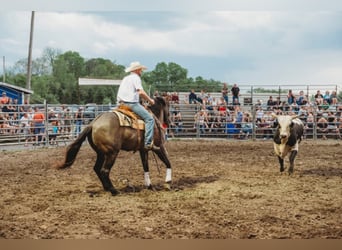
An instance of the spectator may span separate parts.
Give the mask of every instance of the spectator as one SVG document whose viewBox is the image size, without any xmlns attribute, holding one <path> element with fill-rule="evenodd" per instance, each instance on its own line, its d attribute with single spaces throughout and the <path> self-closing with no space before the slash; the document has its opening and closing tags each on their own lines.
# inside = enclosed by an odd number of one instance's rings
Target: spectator
<svg viewBox="0 0 342 250">
<path fill-rule="evenodd" d="M 66 133 L 70 134 L 71 132 L 72 115 L 69 108 L 67 108 L 62 112 L 64 112 L 63 116 L 64 120 L 64 133 Z"/>
<path fill-rule="evenodd" d="M 323 102 L 320 106 L 321 109 L 324 110 L 328 110 L 330 105 L 329 104 L 327 100 L 328 99 L 323 99 Z"/>
<path fill-rule="evenodd" d="M 267 102 L 267 109 L 269 110 L 273 109 L 272 108 L 275 104 L 275 103 L 272 96 L 269 96 L 269 98 Z"/>
<path fill-rule="evenodd" d="M 335 137 L 335 139 L 341 139 L 341 136 L 339 132 L 338 123 L 336 116 L 331 112 L 328 112 L 327 120 L 328 124 L 327 129 L 328 130 L 327 133 L 329 134 L 333 134 Z"/>
<path fill-rule="evenodd" d="M 305 138 L 308 138 L 309 135 L 311 139 L 312 138 L 313 138 L 314 119 L 313 113 L 311 112 L 309 112 L 306 118 L 306 122 L 304 123 L 305 125 L 305 132 L 304 134 Z"/>
<path fill-rule="evenodd" d="M 237 84 L 234 84 L 232 88 L 231 87 L 232 98 L 232 102 L 233 104 L 237 102 L 235 101 L 236 99 L 238 104 L 239 103 L 239 99 L 240 91 L 239 86 L 238 88 Z"/>
<path fill-rule="evenodd" d="M 8 99 L 7 95 L 5 91 L 2 92 L 2 97 L 0 99 L 0 104 L 8 104 L 9 102 L 9 97 Z"/>
<path fill-rule="evenodd" d="M 235 114 L 235 122 L 236 126 L 235 127 L 240 131 L 243 120 L 243 112 L 239 109 L 241 108 L 237 108 Z"/>
<path fill-rule="evenodd" d="M 218 110 L 221 116 L 221 113 L 225 113 L 227 110 L 227 104 L 222 96 L 221 98 L 220 96 L 220 99 L 218 103 Z"/>
<path fill-rule="evenodd" d="M 228 103 L 229 99 L 228 101 L 228 87 L 227 83 L 223 83 L 223 86 L 221 91 L 222 95 L 223 98 L 226 104 L 227 106 L 229 102 Z"/>
<path fill-rule="evenodd" d="M 179 97 L 178 93 L 174 92 L 171 96 L 171 103 L 175 104 L 179 104 Z"/>
<path fill-rule="evenodd" d="M 314 97 L 315 99 L 316 104 L 319 105 L 323 104 L 323 96 L 320 91 L 321 90 L 317 90 L 317 91 Z"/>
<path fill-rule="evenodd" d="M 197 97 L 197 101 L 203 104 L 206 104 L 207 98 L 208 96 L 205 90 L 202 89 L 200 93 Z"/>
<path fill-rule="evenodd" d="M 195 118 L 195 128 L 199 128 L 201 134 L 204 134 L 206 129 L 208 128 L 208 119 L 207 114 L 205 110 L 201 109 L 200 111 L 196 113 Z"/>
<path fill-rule="evenodd" d="M 34 107 L 33 123 L 35 138 L 35 145 L 40 145 L 40 142 L 42 142 L 45 136 L 44 134 L 45 130 L 44 126 L 45 120 L 45 115 L 40 111 L 38 107 Z"/>
<path fill-rule="evenodd" d="M 279 108 L 280 107 L 282 103 L 279 96 L 275 99 L 277 100 L 274 102 L 274 106 L 277 108 Z"/>
<path fill-rule="evenodd" d="M 195 93 L 194 89 L 192 89 L 188 97 L 189 99 L 189 104 L 193 104 L 197 103 L 197 95 Z"/>
<path fill-rule="evenodd" d="M 252 133 L 252 131 L 253 125 L 248 116 L 245 116 L 243 119 L 242 128 L 241 126 L 241 131 L 244 136 L 245 139 L 248 139 L 249 135 L 253 134 Z"/>
<path fill-rule="evenodd" d="M 75 136 L 78 136 L 80 134 L 82 125 L 83 123 L 83 108 L 81 107 L 79 107 L 78 110 L 75 115 L 76 124 L 75 129 Z"/>
<path fill-rule="evenodd" d="M 330 103 L 330 99 L 331 101 L 330 97 L 331 99 L 330 93 L 327 89 L 323 97 L 323 100 L 326 100 L 329 105 Z"/>
<path fill-rule="evenodd" d="M 294 101 L 295 97 L 291 89 L 288 91 L 287 98 L 287 102 L 289 105 L 293 104 L 295 100 Z"/>
<path fill-rule="evenodd" d="M 297 101 L 296 102 L 298 106 L 304 105 L 305 104 L 304 101 L 306 99 L 304 95 L 304 91 L 301 90 L 299 93 L 299 97 L 295 99 L 297 99 Z"/>
<path fill-rule="evenodd" d="M 52 129 L 51 130 L 49 134 L 49 141 L 50 145 L 56 145 L 58 144 L 57 139 L 58 132 L 59 128 L 58 120 L 55 120 L 51 122 Z"/>
<path fill-rule="evenodd" d="M 233 110 L 239 110 L 240 108 L 240 106 L 239 99 L 237 98 L 234 99 L 233 97 L 233 104 L 232 102 L 233 108 Z"/>
<path fill-rule="evenodd" d="M 264 112 L 261 106 L 260 105 L 257 109 L 256 114 L 256 122 L 261 122 L 263 118 L 264 114 Z"/>
<path fill-rule="evenodd" d="M 332 105 L 336 105 L 338 103 L 338 99 L 337 96 L 336 91 L 332 91 L 331 95 L 330 96 L 330 102 L 328 102 Z"/>
<path fill-rule="evenodd" d="M 317 135 L 319 138 L 321 135 L 323 140 L 327 139 L 326 135 L 328 131 L 327 126 L 328 128 L 328 123 L 325 117 L 321 116 L 323 117 L 320 117 L 317 121 Z"/>
<path fill-rule="evenodd" d="M 30 127 L 31 121 L 29 116 L 28 113 L 24 113 L 22 117 L 20 118 L 20 122 L 25 140 L 25 145 L 23 146 L 28 146 L 28 142 L 30 139 L 31 129 Z"/>
</svg>

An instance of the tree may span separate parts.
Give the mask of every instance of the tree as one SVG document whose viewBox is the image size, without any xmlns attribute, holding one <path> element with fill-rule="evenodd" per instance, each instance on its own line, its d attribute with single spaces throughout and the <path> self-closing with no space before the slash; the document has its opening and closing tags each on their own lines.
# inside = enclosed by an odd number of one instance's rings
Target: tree
<svg viewBox="0 0 342 250">
<path fill-rule="evenodd" d="M 155 90 L 168 92 L 169 91 L 176 91 L 175 86 L 179 85 L 186 82 L 187 76 L 187 70 L 183 68 L 179 65 L 175 63 L 171 62 L 167 64 L 163 62 L 158 63 L 153 71 L 143 74 L 142 78 L 149 86 Z"/>
<path fill-rule="evenodd" d="M 55 83 L 60 84 L 61 90 L 58 94 L 58 98 L 61 103 L 80 103 L 80 95 L 78 83 L 78 78 L 84 75 L 84 58 L 80 56 L 78 52 L 69 51 L 60 55 L 54 60 L 53 69 L 53 75 Z"/>
</svg>

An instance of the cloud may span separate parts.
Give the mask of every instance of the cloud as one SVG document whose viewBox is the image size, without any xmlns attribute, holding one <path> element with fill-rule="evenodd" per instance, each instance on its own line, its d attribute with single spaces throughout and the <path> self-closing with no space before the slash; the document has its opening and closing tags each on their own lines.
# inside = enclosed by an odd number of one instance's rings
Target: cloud
<svg viewBox="0 0 342 250">
<path fill-rule="evenodd" d="M 202 76 L 223 81 L 273 82 L 280 81 L 310 81 L 315 80 L 340 81 L 342 75 L 337 69 L 342 67 L 341 53 L 342 49 L 342 13 L 331 11 L 185 11 L 176 12 L 160 11 L 155 12 L 147 11 L 134 12 L 130 11 L 95 12 L 43 12 L 37 11 L 35 20 L 33 57 L 39 57 L 44 48 L 51 47 L 65 51 L 71 50 L 79 52 L 85 58 L 101 57 L 116 61 L 121 64 L 127 64 L 131 61 L 140 58 L 149 63 L 149 68 L 153 68 L 160 61 L 173 61 L 188 69 L 191 76 Z M 7 12 L 0 16 L 0 49 L 14 61 L 27 57 L 29 33 L 30 12 Z"/>
</svg>

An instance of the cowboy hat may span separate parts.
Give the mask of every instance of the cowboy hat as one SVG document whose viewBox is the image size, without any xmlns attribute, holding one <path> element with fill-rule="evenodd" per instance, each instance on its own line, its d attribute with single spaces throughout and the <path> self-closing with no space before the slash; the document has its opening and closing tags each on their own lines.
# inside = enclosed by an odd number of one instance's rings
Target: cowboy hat
<svg viewBox="0 0 342 250">
<path fill-rule="evenodd" d="M 140 64 L 140 62 L 136 62 L 138 61 L 134 62 L 131 62 L 130 66 L 125 69 L 125 72 L 131 72 L 135 70 L 142 69 L 142 70 L 146 70 L 148 68 L 145 66 Z"/>
</svg>

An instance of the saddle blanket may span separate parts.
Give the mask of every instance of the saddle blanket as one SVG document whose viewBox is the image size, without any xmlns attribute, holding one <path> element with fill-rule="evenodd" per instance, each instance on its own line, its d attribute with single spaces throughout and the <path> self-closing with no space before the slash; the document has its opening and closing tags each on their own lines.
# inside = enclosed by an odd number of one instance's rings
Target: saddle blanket
<svg viewBox="0 0 342 250">
<path fill-rule="evenodd" d="M 145 128 L 145 124 L 143 120 L 139 119 L 138 118 L 133 112 L 123 109 L 116 109 L 112 111 L 118 116 L 120 125 L 121 126 L 131 127 L 135 129 L 144 130 Z"/>
</svg>

